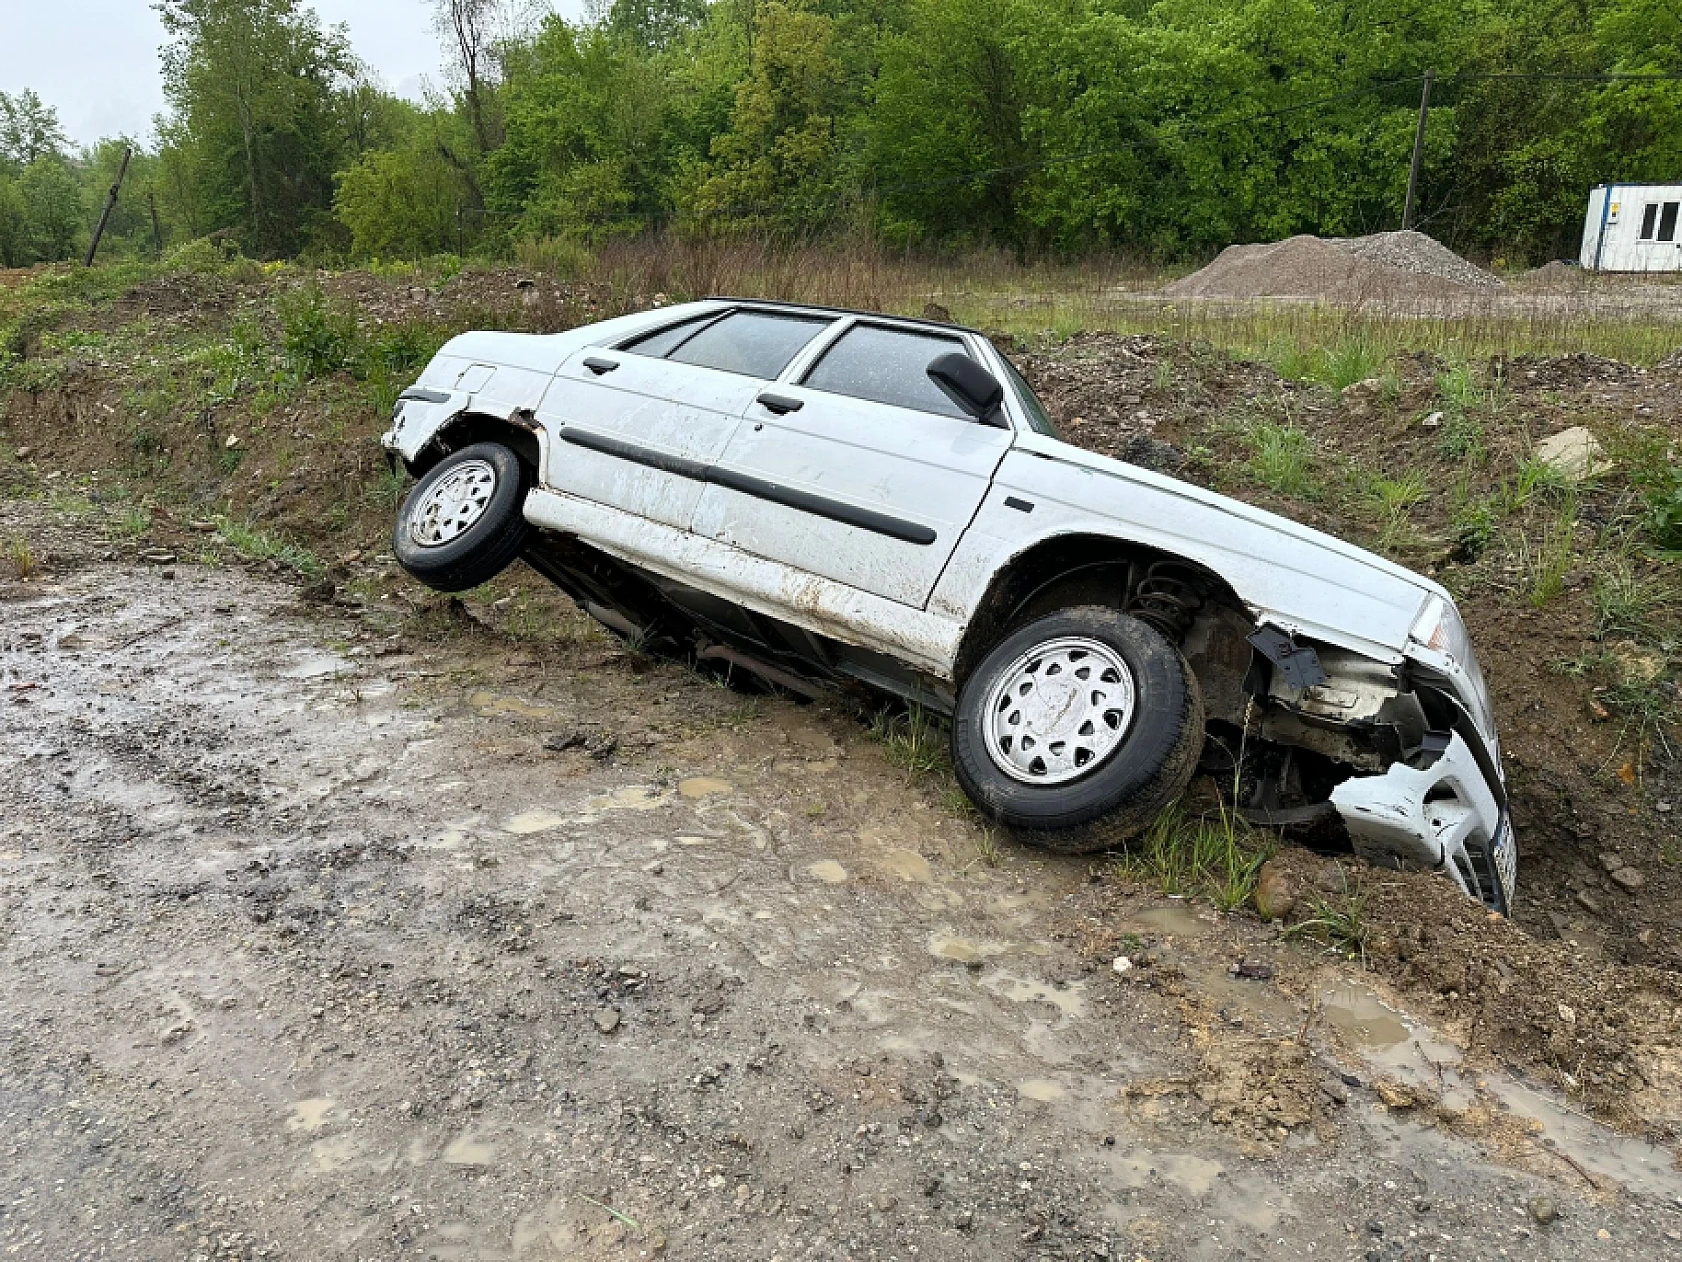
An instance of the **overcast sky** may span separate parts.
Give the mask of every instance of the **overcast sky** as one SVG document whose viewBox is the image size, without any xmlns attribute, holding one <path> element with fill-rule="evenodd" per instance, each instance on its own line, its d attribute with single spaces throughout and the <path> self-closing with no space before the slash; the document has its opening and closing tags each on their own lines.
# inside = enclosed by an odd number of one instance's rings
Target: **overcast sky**
<svg viewBox="0 0 1682 1262">
<path fill-rule="evenodd" d="M 80 145 L 120 132 L 152 140 L 152 117 L 164 107 L 157 52 L 165 34 L 149 0 L 0 0 L 0 91 L 14 93 L 28 86 L 57 111 L 70 139 Z M 442 56 L 433 28 L 431 0 L 306 0 L 326 25 L 346 23 L 356 55 L 372 66 L 387 88 L 417 100 L 427 78 L 437 83 Z M 575 18 L 582 10 L 584 0 L 554 0 L 552 8 Z"/>
</svg>

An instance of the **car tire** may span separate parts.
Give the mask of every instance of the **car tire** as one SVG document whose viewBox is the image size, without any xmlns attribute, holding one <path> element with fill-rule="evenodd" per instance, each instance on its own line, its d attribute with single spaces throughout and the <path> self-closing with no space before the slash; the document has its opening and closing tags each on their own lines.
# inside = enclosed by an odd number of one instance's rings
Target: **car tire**
<svg viewBox="0 0 1682 1262">
<path fill-rule="evenodd" d="M 514 451 L 498 443 L 485 442 L 472 445 L 445 457 L 419 480 L 400 508 L 393 534 L 393 551 L 402 568 L 422 583 L 440 592 L 460 592 L 480 585 L 500 573 L 519 556 L 532 530 L 522 513 L 531 473 Z"/>
<path fill-rule="evenodd" d="M 959 783 L 984 816 L 1026 842 L 1055 852 L 1086 853 L 1111 848 L 1140 833 L 1186 789 L 1203 745 L 1204 713 L 1198 682 L 1178 650 L 1153 628 L 1110 607 L 1073 607 L 1038 619 L 1007 635 L 987 653 L 960 688 L 952 726 L 952 759 Z"/>
</svg>

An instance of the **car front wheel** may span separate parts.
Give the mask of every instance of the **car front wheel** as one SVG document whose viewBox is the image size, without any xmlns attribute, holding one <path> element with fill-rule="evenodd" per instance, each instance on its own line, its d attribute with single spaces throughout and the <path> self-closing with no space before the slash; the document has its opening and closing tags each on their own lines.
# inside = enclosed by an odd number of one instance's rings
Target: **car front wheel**
<svg viewBox="0 0 1682 1262">
<path fill-rule="evenodd" d="M 458 592 L 483 584 L 507 567 L 521 553 L 531 530 L 521 511 L 530 480 L 526 467 L 512 450 L 495 442 L 473 444 L 445 458 L 422 477 L 400 508 L 393 538 L 394 555 L 408 573 L 436 591 Z"/>
<path fill-rule="evenodd" d="M 1093 606 L 1071 608 L 1036 620 L 1006 636 L 984 657 L 959 690 L 952 731 L 953 762 L 960 784 L 984 815 L 1037 846 L 1065 852 L 1089 852 L 1109 848 L 1140 832 L 1187 787 L 1203 742 L 1203 705 L 1196 680 L 1179 651 L 1151 627 L 1114 609 Z"/>
</svg>

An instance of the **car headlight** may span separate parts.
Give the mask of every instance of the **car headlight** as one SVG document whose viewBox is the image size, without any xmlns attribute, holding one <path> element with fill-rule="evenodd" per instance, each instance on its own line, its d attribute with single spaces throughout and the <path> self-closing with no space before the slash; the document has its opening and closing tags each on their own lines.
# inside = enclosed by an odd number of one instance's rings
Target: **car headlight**
<svg viewBox="0 0 1682 1262">
<path fill-rule="evenodd" d="M 1410 640 L 1441 660 L 1438 667 L 1464 680 L 1467 693 L 1463 698 L 1493 748 L 1498 748 L 1490 697 L 1466 627 L 1454 604 L 1436 596 L 1430 596 L 1410 632 Z"/>
</svg>

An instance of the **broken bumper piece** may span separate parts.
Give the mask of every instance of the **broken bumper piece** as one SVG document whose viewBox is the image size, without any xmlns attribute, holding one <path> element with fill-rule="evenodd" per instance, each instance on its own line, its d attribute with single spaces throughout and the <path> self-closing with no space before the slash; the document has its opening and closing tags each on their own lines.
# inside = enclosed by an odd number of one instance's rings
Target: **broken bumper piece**
<svg viewBox="0 0 1682 1262">
<path fill-rule="evenodd" d="M 1456 732 L 1428 767 L 1419 768 L 1396 764 L 1386 774 L 1348 779 L 1334 790 L 1330 799 L 1342 817 L 1357 855 L 1376 865 L 1437 871 L 1450 876 L 1467 894 L 1506 915 L 1513 895 L 1516 871 L 1516 848 L 1509 823 L 1467 743 Z"/>
</svg>

